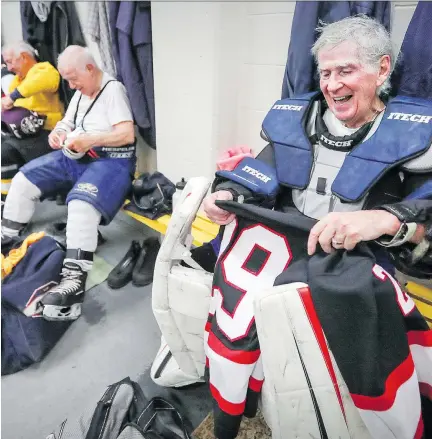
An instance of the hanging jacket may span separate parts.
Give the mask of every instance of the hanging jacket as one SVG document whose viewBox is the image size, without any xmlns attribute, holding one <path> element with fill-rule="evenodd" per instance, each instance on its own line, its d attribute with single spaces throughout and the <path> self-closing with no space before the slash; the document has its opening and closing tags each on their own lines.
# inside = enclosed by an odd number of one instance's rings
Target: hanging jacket
<svg viewBox="0 0 432 439">
<path fill-rule="evenodd" d="M 100 53 L 103 71 L 113 76 L 116 76 L 116 72 L 115 63 L 111 48 L 111 30 L 109 22 L 109 4 L 105 1 L 93 1 L 88 3 L 88 7 L 87 28 L 86 32 L 97 45 Z"/>
<path fill-rule="evenodd" d="M 21 15 L 23 39 L 33 46 L 38 52 L 38 58 L 42 61 L 47 61 L 56 67 L 59 54 L 69 45 L 77 45 L 86 46 L 79 19 L 76 10 L 74 2 L 68 1 L 57 1 L 52 3 L 49 15 L 45 22 L 41 22 L 34 12 L 31 2 L 21 1 Z M 60 85 L 60 95 L 63 102 L 68 105 L 73 95 L 74 91 L 70 89 L 66 81 L 62 79 Z"/>
<path fill-rule="evenodd" d="M 153 74 L 152 51 L 152 40 L 150 2 L 136 2 L 122 1 L 120 2 L 109 2 L 109 15 L 112 38 L 112 49 L 117 71 L 117 78 L 126 86 L 132 109 L 134 118 L 140 133 L 149 146 L 155 149 L 155 120 Z"/>
<path fill-rule="evenodd" d="M 430 99 L 432 98 L 432 47 L 430 43 L 425 44 L 425 41 L 430 41 L 432 36 L 432 2 L 419 2 L 409 25 L 402 44 L 400 56 L 400 60 L 391 79 L 393 87 L 393 94 L 405 95 Z"/>
<path fill-rule="evenodd" d="M 320 89 L 315 62 L 311 53 L 311 49 L 318 36 L 315 30 L 320 20 L 328 24 L 335 22 L 347 17 L 359 14 L 365 14 L 378 20 L 390 31 L 390 19 L 391 3 L 386 1 L 329 1 L 325 2 L 315 1 L 297 1 L 292 26 L 288 55 L 282 88 L 282 99 Z"/>
</svg>

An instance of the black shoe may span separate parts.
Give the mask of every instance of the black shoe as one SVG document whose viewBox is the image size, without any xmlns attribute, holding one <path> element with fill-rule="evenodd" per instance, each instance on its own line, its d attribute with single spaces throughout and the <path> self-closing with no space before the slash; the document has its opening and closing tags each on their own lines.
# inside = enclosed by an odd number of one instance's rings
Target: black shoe
<svg viewBox="0 0 432 439">
<path fill-rule="evenodd" d="M 157 257 L 160 247 L 159 239 L 157 237 L 153 237 L 145 240 L 142 247 L 139 257 L 132 274 L 132 283 L 136 286 L 145 286 L 151 284 L 153 280 L 154 269 Z"/>
<path fill-rule="evenodd" d="M 59 284 L 51 289 L 41 300 L 43 307 L 43 317 L 47 320 L 76 320 L 81 314 L 81 304 L 83 303 L 87 273 L 79 264 L 71 261 L 66 261 L 63 266 L 61 274 L 61 279 Z"/>
<path fill-rule="evenodd" d="M 113 269 L 110 273 L 107 279 L 108 286 L 113 289 L 117 289 L 125 286 L 128 282 L 132 280 L 132 273 L 138 259 L 141 249 L 139 242 L 134 240 L 131 244 L 130 248 L 120 262 Z"/>
</svg>

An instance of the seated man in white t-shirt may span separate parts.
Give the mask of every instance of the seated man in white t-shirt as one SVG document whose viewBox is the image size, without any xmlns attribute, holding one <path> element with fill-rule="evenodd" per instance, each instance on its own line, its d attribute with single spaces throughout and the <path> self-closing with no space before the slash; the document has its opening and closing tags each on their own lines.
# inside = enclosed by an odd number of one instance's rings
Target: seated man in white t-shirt
<svg viewBox="0 0 432 439">
<path fill-rule="evenodd" d="M 19 173 L 14 177 L 5 203 L 2 227 L 2 236 L 17 236 L 31 219 L 39 199 L 64 189 L 68 190 L 67 251 L 59 284 L 39 299 L 43 306 L 43 316 L 49 320 L 73 320 L 79 317 L 83 300 L 87 272 L 91 269 L 97 244 L 97 229 L 99 224 L 107 225 L 119 210 L 130 188 L 136 163 L 134 125 L 130 105 L 124 85 L 100 70 L 88 49 L 78 46 L 70 46 L 58 57 L 58 71 L 76 91 L 63 118 L 49 135 L 49 143 L 54 151 L 30 162 L 21 168 Z"/>
</svg>

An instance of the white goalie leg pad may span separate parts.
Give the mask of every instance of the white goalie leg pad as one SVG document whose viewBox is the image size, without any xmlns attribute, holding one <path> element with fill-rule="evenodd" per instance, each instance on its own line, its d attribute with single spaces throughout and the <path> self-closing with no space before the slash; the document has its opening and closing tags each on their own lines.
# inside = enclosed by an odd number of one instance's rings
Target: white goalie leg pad
<svg viewBox="0 0 432 439">
<path fill-rule="evenodd" d="M 208 315 L 211 292 L 212 275 L 206 272 L 182 266 L 173 266 L 168 276 L 168 289 L 169 311 L 161 312 L 154 311 L 164 338 L 161 343 L 161 348 L 157 354 L 151 369 L 151 375 L 154 381 L 159 385 L 170 387 L 179 387 L 203 381 L 201 378 L 204 374 L 205 363 L 204 340 L 204 330 Z M 170 343 L 166 341 L 165 337 L 169 337 Z"/>
<path fill-rule="evenodd" d="M 322 437 L 346 439 L 371 439 L 370 435 L 350 397 L 349 393 L 331 353 L 320 325 L 317 331 L 317 318 L 312 322 L 310 305 L 311 301 L 308 286 L 302 282 L 274 287 L 258 293 L 255 302 L 255 316 L 263 363 L 265 379 L 262 393 L 262 408 L 264 416 L 272 431 L 272 439 L 288 439 L 294 437 Z"/>
<path fill-rule="evenodd" d="M 164 239 L 157 257 L 154 274 L 152 293 L 152 307 L 156 319 L 173 359 L 170 364 L 165 359 L 165 368 L 160 367 L 166 356 L 166 348 L 159 351 L 152 368 L 152 379 L 160 385 L 169 386 L 180 386 L 202 381 L 205 364 L 204 339 L 204 330 L 208 315 L 211 294 L 212 274 L 205 272 L 190 259 L 190 250 L 193 239 L 191 233 L 191 227 L 203 199 L 207 193 L 210 183 L 208 179 L 200 177 L 189 180 L 173 213 Z M 192 268 L 180 266 L 181 259 L 197 268 Z M 178 371 L 173 367 L 178 364 Z"/>
<path fill-rule="evenodd" d="M 166 387 L 184 387 L 199 382 L 204 382 L 204 379 L 197 379 L 197 374 L 189 375 L 180 368 L 170 349 L 163 336 L 161 338 L 161 345 L 156 356 L 151 368 L 151 372 L 150 373 L 153 380 L 156 384 Z"/>
</svg>

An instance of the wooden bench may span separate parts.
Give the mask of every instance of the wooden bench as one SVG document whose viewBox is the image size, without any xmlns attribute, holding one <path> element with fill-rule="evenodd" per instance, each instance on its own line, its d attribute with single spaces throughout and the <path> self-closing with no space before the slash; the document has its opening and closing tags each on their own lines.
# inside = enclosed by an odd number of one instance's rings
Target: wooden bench
<svg viewBox="0 0 432 439">
<path fill-rule="evenodd" d="M 200 246 L 216 237 L 219 230 L 219 226 L 208 219 L 203 212 L 199 212 L 192 226 L 193 245 Z M 171 217 L 171 215 L 165 215 L 155 220 L 152 220 L 146 217 L 130 211 L 122 209 L 124 213 L 160 233 L 165 234 Z M 126 201 L 125 206 L 130 202 Z"/>
</svg>

